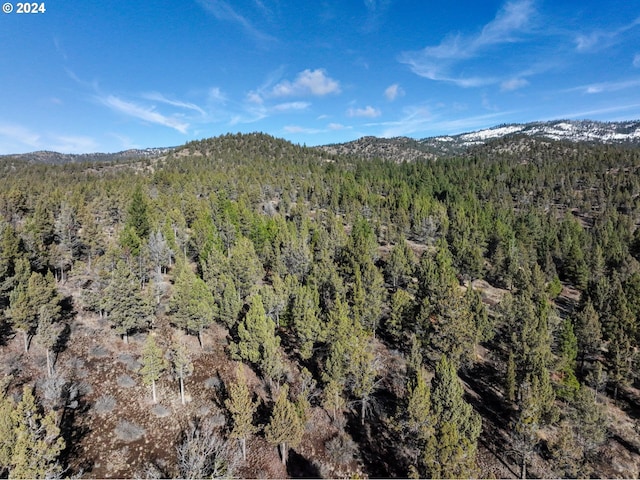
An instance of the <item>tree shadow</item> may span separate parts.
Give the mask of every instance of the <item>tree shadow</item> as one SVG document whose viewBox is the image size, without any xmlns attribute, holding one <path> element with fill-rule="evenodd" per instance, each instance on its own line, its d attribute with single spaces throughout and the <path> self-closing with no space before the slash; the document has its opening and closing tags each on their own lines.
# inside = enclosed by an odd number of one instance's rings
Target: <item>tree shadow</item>
<svg viewBox="0 0 640 480">
<path fill-rule="evenodd" d="M 81 441 L 90 431 L 89 427 L 80 420 L 85 418 L 90 407 L 89 403 L 84 399 L 77 386 L 74 382 L 68 382 L 65 386 L 63 392 L 63 402 L 64 406 L 61 410 L 61 415 L 59 427 L 61 435 L 65 440 L 65 448 L 62 452 L 60 458 L 63 465 L 68 469 L 73 461 L 82 458 L 84 452 L 82 450 Z M 75 473 L 90 471 L 91 467 L 90 463 L 85 463 L 79 467 L 79 472 L 70 472 Z M 70 393 L 75 390 L 74 394 Z"/>
<path fill-rule="evenodd" d="M 406 476 L 407 467 L 406 462 L 398 457 L 398 444 L 397 435 L 390 430 L 388 423 L 383 419 L 389 417 L 389 409 L 392 409 L 396 402 L 395 396 L 387 390 L 379 389 L 371 400 L 371 407 L 375 413 L 367 418 L 364 425 L 362 425 L 359 409 L 347 415 L 347 424 L 345 430 L 359 446 L 359 454 L 364 464 L 367 475 L 371 478 L 394 478 Z"/>
<path fill-rule="evenodd" d="M 61 308 L 62 318 L 64 321 L 68 321 L 74 318 L 77 313 L 75 309 L 74 301 L 72 296 L 66 296 L 61 300 L 59 304 Z"/>
<path fill-rule="evenodd" d="M 9 321 L 5 320 L 0 322 L 0 346 L 7 346 L 7 338 L 14 336 L 14 332 L 11 325 Z"/>
<path fill-rule="evenodd" d="M 288 475 L 292 478 L 319 478 L 321 477 L 319 469 L 314 464 L 294 450 L 291 449 L 288 454 L 287 471 Z"/>
</svg>

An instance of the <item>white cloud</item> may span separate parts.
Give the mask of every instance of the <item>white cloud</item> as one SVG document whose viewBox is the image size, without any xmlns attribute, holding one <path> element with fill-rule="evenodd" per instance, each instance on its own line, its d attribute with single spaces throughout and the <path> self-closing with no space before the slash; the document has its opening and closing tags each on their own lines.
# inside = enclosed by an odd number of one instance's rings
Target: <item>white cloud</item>
<svg viewBox="0 0 640 480">
<path fill-rule="evenodd" d="M 512 78 L 501 83 L 501 91 L 513 91 L 524 87 L 530 84 L 526 79 L 520 78 Z"/>
<path fill-rule="evenodd" d="M 350 117 L 358 117 L 375 118 L 381 115 L 381 111 L 371 106 L 368 106 L 364 108 L 349 108 L 347 111 L 347 115 Z"/>
<path fill-rule="evenodd" d="M 287 133 L 300 134 L 313 134 L 322 133 L 323 131 L 319 129 L 316 129 L 310 128 L 294 125 L 289 125 L 284 127 L 284 131 Z"/>
<path fill-rule="evenodd" d="M 624 104 L 622 105 L 612 106 L 599 109 L 596 109 L 585 111 L 569 113 L 564 113 L 560 115 L 557 115 L 553 118 L 568 118 L 566 119 L 575 118 L 591 118 L 596 115 L 608 114 L 623 111 L 636 109 L 640 109 L 640 104 Z M 637 119 L 637 116 L 633 117 Z"/>
<path fill-rule="evenodd" d="M 220 103 L 224 103 L 228 100 L 227 99 L 226 95 L 223 93 L 219 87 L 213 87 L 209 89 L 208 95 L 208 99 L 211 101 Z"/>
<path fill-rule="evenodd" d="M 157 92 L 152 92 L 142 95 L 145 99 L 162 103 L 166 104 L 180 108 L 195 111 L 199 113 L 203 116 L 207 115 L 204 110 L 198 106 L 192 103 L 175 100 L 170 99 L 161 94 Z"/>
<path fill-rule="evenodd" d="M 452 34 L 443 39 L 439 45 L 429 46 L 420 51 L 403 52 L 399 57 L 399 61 L 408 65 L 412 71 L 418 75 L 432 80 L 452 83 L 461 87 L 475 87 L 498 83 L 501 79 L 479 75 L 471 76 L 456 75 L 452 72 L 458 63 L 477 57 L 485 50 L 492 46 L 520 41 L 520 34 L 526 31 L 535 13 L 532 0 L 516 0 L 505 4 L 493 20 L 484 26 L 479 34 L 473 35 Z"/>
<path fill-rule="evenodd" d="M 440 115 L 433 112 L 427 105 L 412 105 L 403 109 L 403 115 L 399 120 L 371 123 L 366 126 L 383 128 L 379 136 L 390 138 L 400 136 L 415 135 L 424 136 L 446 134 L 456 134 L 468 131 L 472 129 L 485 128 L 493 125 L 501 118 L 507 117 L 515 112 L 498 112 L 460 118 L 452 120 L 442 120 Z M 447 110 L 447 106 L 441 106 L 442 109 Z"/>
<path fill-rule="evenodd" d="M 306 110 L 311 104 L 308 102 L 303 102 L 290 102 L 278 104 L 272 107 L 272 110 L 279 112 L 298 111 L 302 110 Z"/>
<path fill-rule="evenodd" d="M 38 134 L 20 125 L 12 124 L 0 124 L 0 136 L 6 137 L 12 141 L 16 141 L 25 146 L 32 148 L 40 148 L 40 144 L 41 136 Z"/>
<path fill-rule="evenodd" d="M 109 133 L 108 135 L 116 139 L 120 142 L 121 146 L 122 149 L 126 150 L 131 149 L 136 149 L 141 147 L 138 144 L 134 143 L 130 137 L 116 133 Z"/>
<path fill-rule="evenodd" d="M 367 17 L 362 27 L 363 32 L 370 32 L 376 29 L 383 19 L 391 3 L 391 0 L 364 0 L 364 3 L 367 10 Z"/>
<path fill-rule="evenodd" d="M 332 131 L 337 131 L 352 128 L 343 125 L 339 123 L 329 123 L 327 126 L 328 129 Z"/>
<path fill-rule="evenodd" d="M 640 79 L 634 79 L 632 80 L 628 80 L 616 82 L 605 82 L 597 83 L 581 86 L 567 90 L 568 91 L 580 91 L 587 94 L 596 94 L 601 93 L 618 91 L 630 88 L 635 88 L 640 86 Z"/>
<path fill-rule="evenodd" d="M 321 96 L 332 94 L 341 93 L 339 82 L 329 77 L 324 69 L 311 70 L 307 69 L 298 74 L 294 82 L 285 80 L 274 86 L 270 94 L 275 97 L 290 96 L 304 96 L 308 95 Z"/>
<path fill-rule="evenodd" d="M 259 105 L 263 104 L 264 101 L 262 97 L 259 93 L 252 91 L 250 91 L 246 96 L 246 100 L 250 103 L 256 104 Z"/>
<path fill-rule="evenodd" d="M 386 88 L 384 93 L 386 98 L 390 101 L 394 101 L 397 97 L 405 95 L 404 94 L 404 90 L 396 83 L 397 84 L 393 84 Z"/>
<path fill-rule="evenodd" d="M 17 124 L 0 124 L 0 152 L 7 153 L 15 153 L 45 149 L 62 153 L 83 153 L 94 152 L 99 148 L 94 139 L 84 136 L 64 135 L 60 135 L 48 133 L 40 134 L 36 133 L 25 127 Z"/>
<path fill-rule="evenodd" d="M 53 136 L 47 148 L 60 153 L 84 153 L 95 152 L 98 148 L 98 146 L 92 138 L 84 136 L 69 136 L 61 135 L 59 136 Z"/>
<path fill-rule="evenodd" d="M 168 117 L 157 112 L 152 108 L 146 108 L 131 102 L 125 101 L 113 95 L 98 99 L 101 103 L 113 110 L 138 119 L 172 128 L 186 135 L 189 124 L 182 121 L 174 117 Z"/>
</svg>

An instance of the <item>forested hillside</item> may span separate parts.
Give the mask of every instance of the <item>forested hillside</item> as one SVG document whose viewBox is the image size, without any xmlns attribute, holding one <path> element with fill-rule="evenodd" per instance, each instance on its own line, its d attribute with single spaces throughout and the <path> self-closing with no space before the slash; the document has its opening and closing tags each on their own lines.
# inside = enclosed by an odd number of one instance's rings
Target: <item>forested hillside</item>
<svg viewBox="0 0 640 480">
<path fill-rule="evenodd" d="M 225 136 L 190 143 L 159 156 L 117 163 L 30 164 L 17 158 L 2 158 L 0 170 L 0 475 L 18 478 L 77 476 L 88 478 L 159 477 L 473 477 L 631 477 L 640 475 L 638 321 L 640 314 L 640 148 L 560 142 L 523 136 L 499 139 L 452 158 L 407 163 L 336 155 L 259 134 Z"/>
</svg>

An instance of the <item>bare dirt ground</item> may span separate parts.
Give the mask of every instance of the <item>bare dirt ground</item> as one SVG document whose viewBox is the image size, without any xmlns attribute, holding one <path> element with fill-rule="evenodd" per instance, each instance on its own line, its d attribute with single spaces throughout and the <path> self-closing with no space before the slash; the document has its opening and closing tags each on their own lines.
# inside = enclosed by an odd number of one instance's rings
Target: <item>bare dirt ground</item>
<svg viewBox="0 0 640 480">
<path fill-rule="evenodd" d="M 168 476 L 175 476 L 176 446 L 194 418 L 210 417 L 225 431 L 231 426 L 223 413 L 225 385 L 234 380 L 237 362 L 231 361 L 225 350 L 228 342 L 226 329 L 217 324 L 204 332 L 202 349 L 196 337 L 186 335 L 172 328 L 161 319 L 155 329 L 159 344 L 167 348 L 171 336 L 187 344 L 194 364 L 194 373 L 185 380 L 186 405 L 181 404 L 178 381 L 167 374 L 157 384 L 158 404 L 153 404 L 150 386 L 144 385 L 137 369 L 145 334 L 130 336 L 128 344 L 112 331 L 107 321 L 91 313 L 80 312 L 72 320 L 66 347 L 56 358 L 55 374 L 80 386 L 80 404 L 73 410 L 65 409 L 65 421 L 72 437 L 68 444 L 68 474 L 91 478 L 130 478 L 140 476 L 147 464 L 152 463 Z M 342 477 L 362 472 L 356 459 L 342 464 L 334 461 L 326 451 L 325 444 L 339 432 L 322 408 L 316 406 L 310 411 L 308 425 L 301 444 L 290 451 L 288 466 L 284 466 L 275 447 L 267 443 L 261 431 L 247 441 L 247 461 L 241 464 L 237 475 L 243 478 L 283 478 L 291 476 Z M 28 354 L 24 353 L 22 334 L 13 337 L 0 350 L 0 372 L 14 375 L 9 392 L 18 395 L 22 384 L 41 384 L 46 376 L 45 351 L 32 339 Z M 263 403 L 256 422 L 267 423 L 271 400 L 261 379 L 245 368 L 251 388 L 257 392 Z"/>
</svg>

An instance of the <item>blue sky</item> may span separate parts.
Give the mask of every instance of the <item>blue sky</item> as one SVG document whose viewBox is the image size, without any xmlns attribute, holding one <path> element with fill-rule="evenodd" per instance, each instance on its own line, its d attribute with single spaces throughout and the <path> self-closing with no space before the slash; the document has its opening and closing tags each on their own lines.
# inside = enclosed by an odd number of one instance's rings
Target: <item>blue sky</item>
<svg viewBox="0 0 640 480">
<path fill-rule="evenodd" d="M 640 5 L 637 1 L 599 0 L 426 1 L 376 0 L 236 0 L 45 1 L 46 13 L 17 14 L 14 0 L 12 14 L 0 13 L 0 154 L 47 150 L 75 153 L 177 145 L 193 140 L 227 133 L 261 131 L 302 144 L 313 145 L 347 141 L 366 135 L 423 137 L 459 133 L 506 123 L 556 119 L 624 120 L 640 118 Z"/>
</svg>

